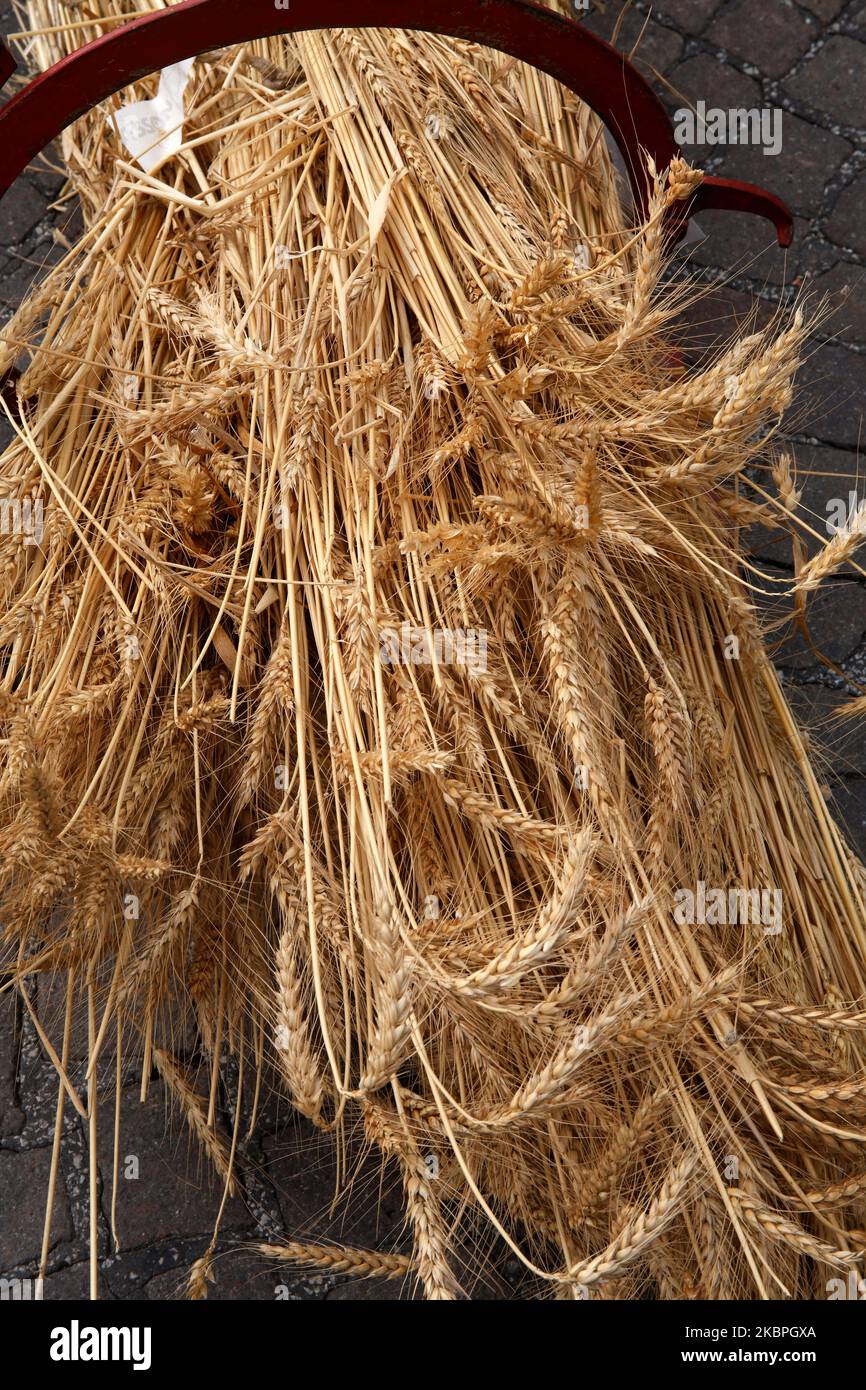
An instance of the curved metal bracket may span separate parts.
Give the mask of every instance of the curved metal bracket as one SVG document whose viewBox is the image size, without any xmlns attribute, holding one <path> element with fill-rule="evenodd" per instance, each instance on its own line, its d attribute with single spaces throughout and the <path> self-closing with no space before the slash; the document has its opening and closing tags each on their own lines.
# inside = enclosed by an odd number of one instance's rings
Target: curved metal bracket
<svg viewBox="0 0 866 1390">
<path fill-rule="evenodd" d="M 180 60 L 213 50 L 279 34 L 342 27 L 422 30 L 481 43 L 535 66 L 560 81 L 596 112 L 612 134 L 622 154 L 637 207 L 645 208 L 649 190 L 644 155 L 650 154 L 661 171 L 678 152 L 669 115 L 645 79 L 621 53 L 576 22 L 530 0 L 372 0 L 348 8 L 345 0 L 288 0 L 284 8 L 275 0 L 185 0 L 166 9 L 133 19 L 75 51 L 38 76 L 0 110 L 0 198 L 29 162 L 74 120 L 132 82 Z M 690 212 L 702 207 L 728 207 L 769 217 L 776 226 L 780 245 L 790 244 L 792 220 L 786 206 L 756 186 L 708 178 L 674 228 L 681 235 Z M 13 57 L 0 42 L 0 87 L 15 68 Z"/>
<path fill-rule="evenodd" d="M 785 248 L 791 245 L 793 237 L 793 221 L 791 211 L 784 202 L 775 195 L 755 184 L 706 175 L 695 194 L 690 210 L 690 215 L 707 210 L 720 210 L 759 214 L 774 223 L 779 246 Z"/>
</svg>

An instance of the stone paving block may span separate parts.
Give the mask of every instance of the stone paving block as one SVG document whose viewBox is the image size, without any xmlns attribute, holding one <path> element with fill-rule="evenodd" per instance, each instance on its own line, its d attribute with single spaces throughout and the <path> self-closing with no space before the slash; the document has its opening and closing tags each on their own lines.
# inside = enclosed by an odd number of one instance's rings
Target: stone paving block
<svg viewBox="0 0 866 1390">
<path fill-rule="evenodd" d="M 26 181 L 20 181 L 20 187 L 16 187 L 16 196 L 12 198 L 4 198 L 0 203 L 0 247 L 6 248 L 14 246 L 25 238 L 33 228 L 45 215 L 45 200 L 38 190 Z"/>
<path fill-rule="evenodd" d="M 326 1301 L 385 1301 L 400 1302 L 421 1300 L 422 1296 L 414 1280 L 357 1279 L 347 1281 L 332 1289 L 326 1296 Z"/>
<path fill-rule="evenodd" d="M 65 1024 L 67 1001 L 67 975 L 63 973 L 37 979 L 34 985 L 33 1002 L 42 1027 L 55 1049 L 61 1049 Z M 69 1055 L 73 1062 L 82 1060 L 88 1056 L 88 1027 L 86 994 L 79 992 L 74 1002 L 70 1032 Z M 113 1031 L 106 1036 L 104 1058 L 110 1062 L 114 1061 L 116 1040 Z"/>
<path fill-rule="evenodd" d="M 32 289 L 40 283 L 44 277 L 46 269 L 60 261 L 63 255 L 62 248 L 42 242 L 38 248 L 38 255 L 26 259 L 12 256 L 8 259 L 0 276 L 0 321 L 5 321 L 18 309 Z M 0 201 L 0 210 L 4 206 Z"/>
<path fill-rule="evenodd" d="M 7 993 L 0 995 L 0 1139 L 19 1133 L 24 1123 L 25 1117 L 17 1102 L 15 1081 L 18 1057 L 18 1043 L 16 1025 L 16 1001 L 14 995 Z"/>
<path fill-rule="evenodd" d="M 188 1274 L 187 1270 L 174 1269 L 163 1274 L 155 1275 L 144 1284 L 140 1296 L 155 1301 L 184 1301 Z M 250 1295 L 244 1293 L 244 1300 Z"/>
<path fill-rule="evenodd" d="M 754 23 L 754 5 L 751 0 L 736 0 L 732 6 L 725 6 L 705 31 L 705 38 L 760 69 L 767 77 L 778 77 L 787 72 L 798 58 L 802 56 L 820 32 L 817 22 L 782 0 L 761 0 L 760 24 Z"/>
<path fill-rule="evenodd" d="M 785 625 L 782 629 L 774 628 L 768 635 L 774 664 L 792 672 L 813 670 L 819 664 L 813 648 L 817 648 L 828 660 L 840 665 L 858 649 L 866 635 L 866 594 L 858 587 L 852 587 L 851 581 L 830 579 L 810 598 L 807 607 L 807 620 L 812 647 L 805 636 L 791 621 L 791 600 L 778 595 L 772 599 L 761 598 L 760 609 L 764 622 L 770 624 L 783 620 Z M 791 578 L 790 574 L 785 578 L 788 585 Z"/>
<path fill-rule="evenodd" d="M 665 0 L 659 7 L 659 14 L 665 18 L 675 21 L 677 26 L 686 33 L 692 35 L 701 33 L 716 10 L 720 8 L 721 0 Z"/>
<path fill-rule="evenodd" d="M 847 126 L 856 127 L 862 123 L 864 82 L 866 82 L 866 47 L 858 40 L 840 35 L 832 35 L 814 56 L 807 59 L 792 78 L 786 79 L 785 86 L 791 96 L 820 111 L 826 112 L 831 119 Z"/>
<path fill-rule="evenodd" d="M 90 1273 L 89 1262 L 81 1261 L 73 1265 L 46 1276 L 43 1288 L 43 1301 L 70 1300 L 90 1300 Z"/>
<path fill-rule="evenodd" d="M 857 454 L 845 450 L 827 449 L 804 443 L 780 443 L 779 447 L 785 447 L 792 459 L 801 496 L 796 515 L 800 524 L 798 531 L 806 558 L 812 557 L 833 534 L 832 525 L 839 518 L 842 505 L 847 516 L 866 494 L 865 470 L 857 467 Z M 766 561 L 790 572 L 792 564 L 789 539 L 784 530 L 755 527 L 744 538 L 749 554 L 760 561 Z M 838 619 L 842 641 L 846 625 L 844 609 L 839 608 Z M 849 564 L 840 568 L 838 574 L 851 576 L 856 572 Z"/>
<path fill-rule="evenodd" d="M 841 191 L 833 209 L 825 224 L 827 235 L 838 245 L 845 247 L 862 255 L 866 255 L 866 220 L 863 215 L 864 201 L 866 197 L 866 176 L 862 175 Z"/>
<path fill-rule="evenodd" d="M 706 52 L 688 58 L 673 69 L 671 80 L 677 95 L 667 94 L 667 104 L 673 112 L 686 105 L 694 107 L 702 99 L 708 108 L 715 107 L 726 109 L 754 108 L 762 105 L 761 89 L 758 82 L 731 66 L 720 63 L 716 57 Z M 693 145 L 682 145 L 684 156 L 703 166 L 708 159 L 725 152 L 724 147 L 702 143 Z"/>
<path fill-rule="evenodd" d="M 321 1299 L 333 1288 L 333 1276 L 283 1264 L 253 1252 L 230 1250 L 218 1254 L 212 1265 L 213 1281 L 207 1284 L 208 1302 L 237 1300 L 270 1302 L 275 1303 Z M 143 1293 L 148 1299 L 178 1301 L 184 1298 L 188 1275 L 188 1268 L 181 1268 L 151 1277 L 144 1286 Z"/>
<path fill-rule="evenodd" d="M 866 358 L 837 343 L 828 343 L 817 347 L 805 360 L 798 375 L 798 394 L 786 418 L 786 429 L 814 436 L 825 444 L 857 448 L 864 438 L 863 415 L 866 404 Z"/>
<path fill-rule="evenodd" d="M 827 320 L 826 330 L 837 336 L 844 342 L 866 343 L 866 270 L 854 263 L 839 261 L 830 269 L 814 277 L 809 286 L 818 296 L 831 295 L 831 317 Z"/>
<path fill-rule="evenodd" d="M 326 1295 L 326 1301 L 390 1301 L 394 1302 L 423 1301 L 423 1293 L 417 1279 L 410 1277 L 390 1280 L 375 1278 L 368 1279 L 348 1278 L 341 1282 Z M 479 1280 L 474 1272 L 460 1274 L 460 1290 L 473 1301 L 496 1301 L 506 1298 L 513 1298 L 515 1293 L 514 1285 L 493 1271 L 485 1271 L 485 1277 Z M 503 1257 L 496 1263 L 516 1265 L 515 1261 L 506 1262 Z"/>
<path fill-rule="evenodd" d="M 833 256 L 825 254 L 808 239 L 809 223 L 800 217 L 794 218 L 794 242 L 788 249 L 778 247 L 775 231 L 769 221 L 749 214 L 725 212 L 714 210 L 700 214 L 699 223 L 706 239 L 694 248 L 693 257 L 696 264 L 720 269 L 726 277 L 744 279 L 759 288 L 763 285 L 779 288 L 790 285 L 806 274 L 818 273 Z M 767 177 L 766 184 L 771 187 L 772 179 Z"/>
<path fill-rule="evenodd" d="M 41 1248 L 50 1170 L 51 1154 L 48 1148 L 20 1153 L 0 1151 L 0 1210 L 3 1214 L 0 1224 L 0 1270 L 12 1270 L 38 1258 Z M 61 1241 L 70 1239 L 73 1233 L 62 1181 L 58 1181 L 52 1219 L 52 1247 Z"/>
<path fill-rule="evenodd" d="M 632 60 L 650 76 L 653 70 L 666 74 L 678 60 L 682 53 L 684 45 L 683 37 L 673 29 L 662 26 L 653 14 L 647 23 L 647 14 L 634 10 L 627 10 L 620 27 L 616 43 L 618 50 L 632 55 Z M 591 15 L 585 26 L 611 42 L 613 30 L 619 16 L 619 11 L 609 7 L 604 15 L 597 13 Z M 632 54 L 633 47 L 640 40 L 637 50 Z"/>
<path fill-rule="evenodd" d="M 763 185 L 784 201 L 796 212 L 804 215 L 821 202 L 825 188 L 852 153 L 853 147 L 849 141 L 784 110 L 780 116 L 782 145 L 778 155 L 765 155 L 761 147 L 741 145 L 728 148 L 717 172 L 720 176 L 734 178 Z"/>
<path fill-rule="evenodd" d="M 401 1182 L 395 1167 L 370 1156 L 363 1162 L 359 1153 L 352 1150 L 347 1171 L 351 1178 L 351 1199 L 334 1206 L 338 1175 L 336 1155 L 327 1138 L 305 1123 L 287 1125 L 280 1135 L 266 1138 L 262 1146 L 267 1162 L 267 1171 L 279 1199 L 286 1233 L 290 1239 L 328 1241 L 382 1249 L 401 1249 L 404 1225 Z M 340 1187 L 345 1191 L 347 1184 L 345 1174 Z"/>
<path fill-rule="evenodd" d="M 802 535 L 807 556 L 811 556 L 830 538 L 832 531 L 828 526 L 838 515 L 838 503 L 844 502 L 847 512 L 851 510 L 851 492 L 856 494 L 854 504 L 866 496 L 866 466 L 859 464 L 856 453 L 840 449 L 817 447 L 807 444 L 796 444 L 792 449 L 797 475 L 797 484 L 802 492 L 798 515 L 818 533 L 817 537 Z"/>
<path fill-rule="evenodd" d="M 494 1301 L 513 1298 L 515 1294 L 515 1275 L 520 1276 L 523 1272 L 522 1266 L 513 1259 L 507 1259 L 504 1248 L 492 1251 L 482 1277 L 476 1267 L 458 1271 L 459 1287 L 464 1295 L 474 1301 Z M 394 1302 L 423 1301 L 423 1292 L 417 1279 L 411 1275 L 390 1280 L 381 1278 L 347 1278 L 340 1280 L 326 1297 L 327 1301 L 390 1301 Z"/>
<path fill-rule="evenodd" d="M 717 289 L 709 287 L 685 309 L 676 321 L 677 341 L 691 363 L 697 366 L 705 356 L 709 361 L 735 335 L 750 333 L 767 326 L 778 312 L 778 305 L 770 300 L 761 300 L 752 295 L 732 291 L 727 285 Z M 684 260 L 684 267 L 688 270 L 689 262 Z"/>
<path fill-rule="evenodd" d="M 829 689 L 820 685 L 799 685 L 786 678 L 783 682 L 786 696 L 798 720 L 809 731 L 812 753 L 818 768 L 819 780 L 828 779 L 832 783 L 842 779 L 866 777 L 866 756 L 858 719 L 836 718 L 836 712 L 852 697 L 841 690 Z"/>
<path fill-rule="evenodd" d="M 66 973 L 59 973 L 53 977 L 41 977 L 36 984 L 36 1006 L 41 1025 L 54 1046 L 59 1049 L 62 1040 L 66 1011 Z M 195 1047 L 195 1030 L 190 1010 L 182 1010 L 179 1006 L 172 1011 L 170 1021 L 168 1009 L 164 1014 L 165 1032 L 171 1036 L 174 1051 L 180 1056 Z M 74 1004 L 70 1034 L 69 1055 L 75 1061 L 81 1061 L 89 1056 L 89 1045 L 86 995 L 79 993 Z M 126 1066 L 139 1065 L 142 1055 L 141 1038 L 132 1030 L 127 1028 L 122 1039 L 122 1055 Z M 100 1065 L 103 1070 L 112 1072 L 115 1064 L 117 1041 L 116 1028 L 110 1028 L 100 1049 Z M 102 973 L 101 983 L 107 989 L 110 982 L 110 968 Z"/>
<path fill-rule="evenodd" d="M 56 173 L 53 168 L 48 166 L 47 160 L 51 160 L 51 153 L 49 149 L 44 160 L 35 161 L 28 172 L 28 177 L 32 185 L 40 192 L 47 203 L 51 203 L 59 197 L 66 183 L 66 178 L 64 174 Z M 71 204 L 65 208 L 64 215 L 67 219 L 79 216 Z"/>
<path fill-rule="evenodd" d="M 833 20 L 846 5 L 847 0 L 797 0 L 801 7 L 808 10 L 825 22 Z"/>
<path fill-rule="evenodd" d="M 866 843 L 866 780 L 853 779 L 840 783 L 834 783 L 832 789 L 831 807 L 847 831 L 851 844 L 862 846 Z"/>
<path fill-rule="evenodd" d="M 117 1226 L 123 1250 L 161 1239 L 196 1234 L 213 1226 L 222 1196 L 222 1184 L 213 1177 L 176 1106 L 167 1111 L 161 1082 L 153 1082 L 147 1104 L 140 1105 L 138 1087 L 125 1087 L 122 1094 L 117 1211 Z M 110 1206 L 113 1151 L 113 1103 L 104 1105 L 98 1149 L 100 1167 L 105 1185 L 103 1206 L 107 1215 Z M 249 1221 L 243 1203 L 236 1197 L 227 1202 L 221 1226 L 226 1230 Z"/>
</svg>

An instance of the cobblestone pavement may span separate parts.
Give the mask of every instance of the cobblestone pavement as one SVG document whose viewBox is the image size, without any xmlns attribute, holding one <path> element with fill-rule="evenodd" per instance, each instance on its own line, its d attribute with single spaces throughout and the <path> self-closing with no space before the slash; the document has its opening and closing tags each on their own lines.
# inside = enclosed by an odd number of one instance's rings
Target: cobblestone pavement
<svg viewBox="0 0 866 1390">
<path fill-rule="evenodd" d="M 866 134 L 861 123 L 866 64 L 866 3 L 856 0 L 662 0 L 647 23 L 648 5 L 637 2 L 623 20 L 617 43 L 630 49 L 647 22 L 636 58 L 673 110 L 703 98 L 708 107 L 782 108 L 783 150 L 773 157 L 753 147 L 703 148 L 691 153 L 706 170 L 762 183 L 788 201 L 796 214 L 795 242 L 787 255 L 776 250 L 768 224 L 744 216 L 708 213 L 700 220 L 707 239 L 691 251 L 689 266 L 708 285 L 708 295 L 688 316 L 689 345 L 696 351 L 755 315 L 761 323 L 804 290 L 833 297 L 833 314 L 816 334 L 787 428 L 800 469 L 807 473 L 804 500 L 823 534 L 828 499 L 866 496 L 858 461 L 866 377 L 866 216 Z M 345 1299 L 410 1296 L 401 1286 L 285 1273 L 249 1251 L 252 1242 L 278 1238 L 330 1238 L 401 1248 L 400 1194 L 391 1176 L 360 1166 L 355 1184 L 351 1219 L 330 1209 L 336 1170 L 330 1143 L 290 1115 L 285 1104 L 267 1088 L 252 1135 L 240 1145 L 243 1193 L 225 1208 L 221 1257 L 211 1299 Z M 208 1245 L 220 1195 L 202 1174 L 199 1157 L 176 1115 L 168 1115 L 160 1082 L 150 1081 L 150 1104 L 139 1104 L 140 1078 L 130 1074 L 121 1085 L 121 1163 L 117 1186 L 118 1253 L 110 1239 L 112 1115 L 106 1108 L 99 1145 L 101 1292 L 108 1299 L 177 1298 L 184 1273 Z M 0 1277 L 33 1277 L 39 1256 L 57 1096 L 57 1080 L 21 1004 L 0 1001 Z M 801 640 L 786 640 L 775 656 L 792 701 L 821 749 L 839 814 L 861 851 L 866 851 L 866 750 L 863 739 L 834 726 L 829 717 L 845 695 L 845 681 L 819 664 Z M 69 215 L 49 209 L 63 182 L 56 174 L 32 170 L 0 204 L 0 327 L 43 265 L 61 256 L 53 229 Z M 66 1107 L 45 1298 L 86 1298 L 88 1221 L 86 1133 L 74 1111 Z M 866 680 L 866 597 L 863 579 L 847 572 L 829 583 L 812 610 L 813 637 L 820 649 L 848 676 Z M 755 554 L 776 574 L 790 572 L 784 547 L 756 539 Z M 609 37 L 620 7 L 593 5 L 586 23 Z M 41 986 L 35 1005 L 49 1023 L 60 1015 L 61 994 Z M 222 1124 L 232 1125 L 233 1075 L 226 1067 L 221 1086 Z M 7 4 L 0 3 L 0 33 L 16 28 Z M 82 1040 L 78 1040 L 75 1081 L 83 1087 Z"/>
</svg>

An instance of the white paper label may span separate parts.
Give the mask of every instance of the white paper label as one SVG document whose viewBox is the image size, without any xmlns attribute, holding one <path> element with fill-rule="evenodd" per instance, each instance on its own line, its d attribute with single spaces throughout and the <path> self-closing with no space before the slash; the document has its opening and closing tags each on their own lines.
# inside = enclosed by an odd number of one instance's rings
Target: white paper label
<svg viewBox="0 0 866 1390">
<path fill-rule="evenodd" d="M 146 172 L 150 172 L 166 158 L 177 152 L 183 140 L 184 93 L 195 59 L 190 57 L 161 71 L 157 95 L 152 99 L 130 103 L 116 113 L 117 124 L 125 146 Z"/>
</svg>

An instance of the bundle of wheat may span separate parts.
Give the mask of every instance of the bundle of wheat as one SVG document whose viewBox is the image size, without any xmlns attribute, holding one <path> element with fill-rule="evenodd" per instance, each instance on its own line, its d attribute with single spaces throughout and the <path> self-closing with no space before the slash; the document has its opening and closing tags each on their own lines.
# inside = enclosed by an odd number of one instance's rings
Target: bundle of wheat
<svg viewBox="0 0 866 1390">
<path fill-rule="evenodd" d="M 36 1021 L 60 1071 L 59 1103 L 86 1113 L 95 1147 L 102 1053 L 112 1039 L 164 1078 L 231 1189 L 237 1151 L 213 1127 L 220 1055 L 237 1055 L 242 1089 L 272 1061 L 299 1111 L 324 1129 L 362 1124 L 368 1141 L 401 1166 L 413 1257 L 299 1244 L 290 1231 L 274 1258 L 418 1279 L 430 1299 L 470 1290 L 463 1254 L 492 1230 L 524 1265 L 529 1296 L 807 1298 L 864 1257 L 864 873 L 834 825 L 763 643 L 752 594 L 772 585 L 740 556 L 739 528 L 757 521 L 794 530 L 799 496 L 791 461 L 772 445 L 806 331 L 799 315 L 738 339 L 689 372 L 672 358 L 669 326 L 691 290 L 662 289 L 665 214 L 701 177 L 680 161 L 656 171 L 646 219 L 628 228 L 596 117 L 539 73 L 466 42 L 372 30 L 258 42 L 196 61 L 179 152 L 149 175 L 129 160 L 112 121 L 119 98 L 75 124 L 62 149 L 87 229 L 2 335 L 5 365 L 29 345 L 14 442 L 0 459 L 0 492 L 44 504 L 43 539 L 2 536 L 0 907 L 11 984 L 66 971 L 68 1008 L 58 1038 Z M 83 11 L 31 0 L 29 53 L 45 66 L 128 6 L 105 0 Z M 171 1042 L 182 1015 L 193 1015 L 212 1062 L 211 1097 L 199 1097 Z M 798 573 L 791 590 L 799 607 L 824 573 L 850 559 L 859 534 L 855 524 Z M 90 1029 L 86 1098 L 67 1061 L 76 1000 Z M 749 463 L 770 457 L 773 486 L 743 480 Z M 210 1253 L 192 1271 L 193 1292 L 205 1289 Z"/>
</svg>

